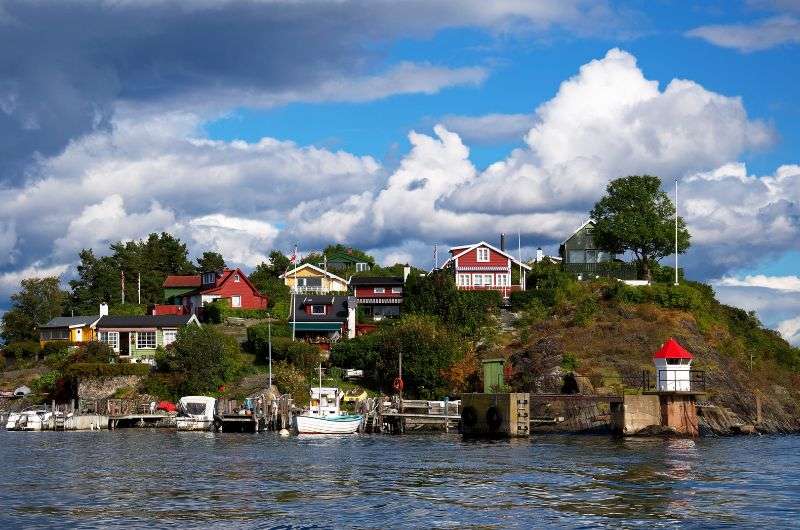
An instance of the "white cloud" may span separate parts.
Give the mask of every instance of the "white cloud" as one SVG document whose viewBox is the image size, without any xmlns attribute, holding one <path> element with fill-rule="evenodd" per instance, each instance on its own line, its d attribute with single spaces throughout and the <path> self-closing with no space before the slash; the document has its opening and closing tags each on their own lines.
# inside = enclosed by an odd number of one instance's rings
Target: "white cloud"
<svg viewBox="0 0 800 530">
<path fill-rule="evenodd" d="M 204 251 L 213 251 L 221 253 L 229 262 L 254 267 L 260 263 L 268 260 L 268 253 L 273 247 L 274 241 L 279 232 L 277 228 L 266 222 L 250 219 L 228 216 L 221 214 L 212 214 L 192 219 L 187 223 L 181 223 L 172 229 L 176 234 L 188 241 L 194 254 L 199 255 Z"/>
<path fill-rule="evenodd" d="M 712 281 L 713 284 L 731 287 L 760 287 L 782 291 L 800 292 L 800 277 L 796 276 L 777 276 L 755 275 L 748 275 L 743 278 L 729 277 L 724 277 L 718 280 Z"/>
<path fill-rule="evenodd" d="M 608 180 L 622 175 L 647 173 L 670 177 L 723 164 L 747 150 L 767 145 L 773 137 L 770 129 L 761 122 L 749 120 L 740 99 L 711 92 L 691 81 L 674 79 L 661 92 L 657 82 L 646 79 L 632 55 L 619 49 L 611 49 L 604 58 L 583 65 L 577 75 L 562 83 L 557 94 L 535 111 L 536 123 L 526 135 L 526 147 L 514 151 L 507 159 L 491 165 L 482 175 L 454 193 L 448 202 L 452 207 L 466 211 L 500 212 L 560 209 L 577 206 L 585 210 L 601 195 Z"/>
<path fill-rule="evenodd" d="M 688 31 L 687 36 L 701 38 L 717 46 L 736 49 L 742 52 L 751 52 L 763 50 L 786 44 L 795 44 L 800 43 L 800 20 L 790 15 L 780 15 L 749 24 L 727 24 L 702 26 Z"/>
<path fill-rule="evenodd" d="M 20 284 L 23 279 L 34 278 L 41 278 L 55 276 L 59 276 L 65 273 L 69 268 L 69 264 L 64 264 L 44 265 L 40 262 L 35 262 L 25 268 L 13 271 L 0 273 L 0 298 L 6 300 L 10 295 L 19 290 Z"/>
<path fill-rule="evenodd" d="M 788 341 L 795 346 L 800 346 L 800 316 L 794 318 L 785 320 L 779 323 L 776 330 Z"/>
<path fill-rule="evenodd" d="M 513 140 L 521 140 L 528 131 L 532 128 L 534 121 L 533 115 L 527 114 L 504 114 L 492 113 L 479 116 L 466 116 L 454 115 L 444 116 L 440 121 L 447 129 L 460 135 L 462 139 L 470 143 L 481 143 L 490 144 Z"/>
</svg>

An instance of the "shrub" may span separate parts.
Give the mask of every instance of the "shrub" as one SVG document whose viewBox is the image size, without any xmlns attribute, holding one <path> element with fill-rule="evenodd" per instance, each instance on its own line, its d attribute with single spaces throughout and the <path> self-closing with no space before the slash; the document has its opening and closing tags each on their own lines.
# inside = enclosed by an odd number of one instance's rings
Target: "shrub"
<svg viewBox="0 0 800 530">
<path fill-rule="evenodd" d="M 58 340 L 56 341 L 49 341 L 44 344 L 41 349 L 41 353 L 42 357 L 46 358 L 56 354 L 63 354 L 69 351 L 69 348 L 77 344 L 69 341 L 62 341 Z"/>
<path fill-rule="evenodd" d="M 227 317 L 233 317 L 255 319 L 260 319 L 267 318 L 269 312 L 266 310 L 250 309 L 234 308 L 230 306 L 230 299 L 222 298 L 209 303 L 204 306 L 203 317 L 206 322 L 218 324 L 223 322 Z"/>
<path fill-rule="evenodd" d="M 15 342 L 4 346 L 3 351 L 5 356 L 12 356 L 16 359 L 27 359 L 36 358 L 40 351 L 40 346 L 38 342 L 30 341 L 23 341 L 21 342 Z"/>
<path fill-rule="evenodd" d="M 92 341 L 82 344 L 76 349 L 71 352 L 70 356 L 71 362 L 82 363 L 104 363 L 115 362 L 117 358 L 116 352 L 106 343 L 99 341 Z"/>
<path fill-rule="evenodd" d="M 121 364 L 111 364 L 99 362 L 82 362 L 73 364 L 67 367 L 65 371 L 66 375 L 77 378 L 84 377 L 105 377 L 126 376 L 130 375 L 143 376 L 148 375 L 150 371 L 150 366 L 145 364 L 133 364 L 129 363 Z"/>
<path fill-rule="evenodd" d="M 574 353 L 567 352 L 563 354 L 560 366 L 565 371 L 573 372 L 577 370 L 578 364 L 577 359 Z"/>
<path fill-rule="evenodd" d="M 280 392 L 286 394 L 291 394 L 295 404 L 302 406 L 309 404 L 309 387 L 306 376 L 296 368 L 290 364 L 283 361 L 273 362 L 273 379 L 275 384 Z"/>
<path fill-rule="evenodd" d="M 592 297 L 583 297 L 577 304 L 573 319 L 573 324 L 583 326 L 590 322 L 599 310 L 599 306 L 596 300 Z"/>
<path fill-rule="evenodd" d="M 38 394 L 43 394 L 50 393 L 55 390 L 55 386 L 61 375 L 58 371 L 49 371 L 35 379 L 31 384 L 31 392 Z"/>
</svg>

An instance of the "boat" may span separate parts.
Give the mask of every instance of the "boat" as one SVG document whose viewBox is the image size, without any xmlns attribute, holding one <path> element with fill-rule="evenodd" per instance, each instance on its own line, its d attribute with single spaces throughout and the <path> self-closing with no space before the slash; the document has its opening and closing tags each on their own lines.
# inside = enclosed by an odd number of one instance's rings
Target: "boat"
<svg viewBox="0 0 800 530">
<path fill-rule="evenodd" d="M 215 423 L 215 414 L 216 398 L 205 396 L 186 396 L 181 398 L 178 403 L 178 415 L 176 418 L 177 431 L 209 431 L 214 429 Z"/>
<path fill-rule="evenodd" d="M 49 428 L 50 421 L 52 417 L 52 413 L 44 408 L 32 408 L 17 412 L 10 413 L 5 426 L 7 431 L 41 431 Z"/>
<path fill-rule="evenodd" d="M 363 421 L 363 416 L 356 414 L 340 414 L 340 403 L 344 394 L 339 388 L 331 387 L 322 387 L 322 371 L 320 365 L 319 374 L 319 386 L 310 390 L 311 401 L 309 409 L 305 414 L 294 417 L 294 427 L 298 434 L 353 434 L 357 432 Z"/>
</svg>

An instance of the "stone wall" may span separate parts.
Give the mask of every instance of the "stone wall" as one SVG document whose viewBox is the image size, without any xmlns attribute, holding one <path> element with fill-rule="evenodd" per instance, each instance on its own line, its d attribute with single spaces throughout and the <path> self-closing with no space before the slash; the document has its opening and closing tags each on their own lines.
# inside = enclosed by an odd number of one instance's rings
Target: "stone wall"
<svg viewBox="0 0 800 530">
<path fill-rule="evenodd" d="M 618 433 L 625 435 L 635 434 L 654 426 L 660 426 L 662 422 L 660 401 L 658 395 L 625 395 L 622 403 L 614 403 L 612 406 L 612 416 L 613 430 Z"/>
<path fill-rule="evenodd" d="M 96 400 L 107 399 L 120 389 L 131 387 L 136 387 L 142 380 L 141 376 L 130 375 L 126 376 L 102 377 L 89 377 L 81 378 L 78 385 L 78 398 L 85 400 Z"/>
</svg>

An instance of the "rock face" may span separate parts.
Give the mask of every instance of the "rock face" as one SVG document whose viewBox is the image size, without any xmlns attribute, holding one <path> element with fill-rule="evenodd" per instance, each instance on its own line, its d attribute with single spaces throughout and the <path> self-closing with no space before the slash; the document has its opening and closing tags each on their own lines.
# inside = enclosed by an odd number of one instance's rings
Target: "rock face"
<svg viewBox="0 0 800 530">
<path fill-rule="evenodd" d="M 128 375 L 130 376 L 100 377 L 91 377 L 81 378 L 78 385 L 78 398 L 85 400 L 98 400 L 110 398 L 114 393 L 123 388 L 136 387 L 142 380 L 141 376 Z"/>
</svg>

